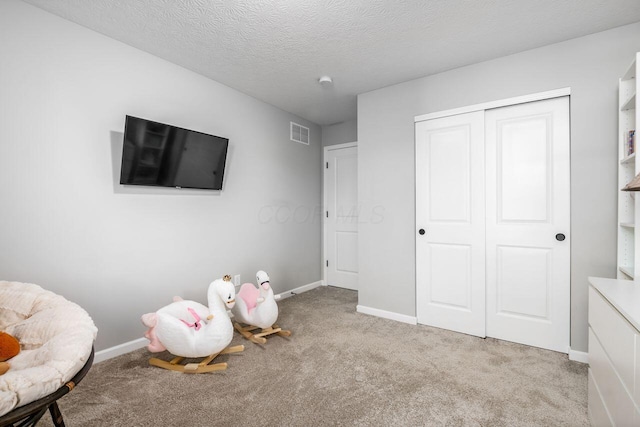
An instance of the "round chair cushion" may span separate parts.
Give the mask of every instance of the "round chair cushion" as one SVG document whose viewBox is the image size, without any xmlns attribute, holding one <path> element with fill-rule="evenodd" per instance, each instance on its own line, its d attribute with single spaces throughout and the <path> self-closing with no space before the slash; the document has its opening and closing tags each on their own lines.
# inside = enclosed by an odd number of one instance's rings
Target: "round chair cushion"
<svg viewBox="0 0 640 427">
<path fill-rule="evenodd" d="M 19 406 L 22 406 L 52 393 L 73 377 L 85 364 L 90 356 L 97 329 L 87 312 L 79 306 L 52 292 L 43 289 L 38 285 L 16 282 L 0 281 L 0 330 L 16 337 L 21 346 L 21 352 L 8 361 L 11 366 L 8 372 L 0 376 L 0 416 Z"/>
</svg>

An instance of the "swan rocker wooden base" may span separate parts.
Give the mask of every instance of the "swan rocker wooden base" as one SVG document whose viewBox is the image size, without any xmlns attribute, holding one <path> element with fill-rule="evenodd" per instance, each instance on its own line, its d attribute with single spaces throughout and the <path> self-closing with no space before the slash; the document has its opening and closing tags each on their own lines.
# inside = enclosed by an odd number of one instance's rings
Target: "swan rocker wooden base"
<svg viewBox="0 0 640 427">
<path fill-rule="evenodd" d="M 244 283 L 237 295 L 236 303 L 232 309 L 235 321 L 233 326 L 242 336 L 251 341 L 258 344 L 265 344 L 267 340 L 266 337 L 275 334 L 286 337 L 290 336 L 291 332 L 287 330 L 283 330 L 275 323 L 278 317 L 278 308 L 274 294 L 267 273 L 261 270 L 256 273 L 257 284 L 257 288 L 251 283 Z M 257 330 L 261 331 L 257 333 L 253 333 Z"/>
<path fill-rule="evenodd" d="M 240 352 L 244 350 L 244 345 L 238 345 L 229 347 L 217 353 L 211 355 L 205 358 L 200 363 L 194 363 L 180 364 L 187 358 L 182 356 L 176 356 L 169 362 L 156 358 L 150 358 L 149 363 L 150 365 L 169 370 L 185 373 L 191 373 L 195 374 L 200 373 L 204 373 L 220 371 L 227 369 L 228 364 L 226 362 L 220 363 L 210 364 L 216 357 L 220 355 Z"/>
<path fill-rule="evenodd" d="M 268 336 L 275 334 L 280 336 L 287 337 L 291 336 L 291 331 L 287 330 L 282 330 L 278 325 L 274 325 L 268 328 L 261 328 L 257 326 L 248 325 L 243 327 L 238 322 L 234 323 L 234 328 L 245 338 L 255 343 L 260 344 L 265 344 Z M 257 330 L 261 331 L 258 333 L 252 333 Z"/>
</svg>

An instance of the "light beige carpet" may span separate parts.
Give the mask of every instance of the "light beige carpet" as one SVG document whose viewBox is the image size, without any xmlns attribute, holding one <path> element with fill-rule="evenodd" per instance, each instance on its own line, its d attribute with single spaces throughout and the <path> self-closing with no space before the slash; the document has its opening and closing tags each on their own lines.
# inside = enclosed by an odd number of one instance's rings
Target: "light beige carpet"
<svg viewBox="0 0 640 427">
<path fill-rule="evenodd" d="M 59 401 L 67 426 L 337 426 L 587 426 L 587 365 L 569 361 L 566 355 L 493 339 L 482 339 L 425 326 L 413 326 L 356 313 L 357 296 L 355 292 L 329 287 L 321 287 L 280 302 L 279 325 L 294 332 L 289 339 L 273 336 L 262 348 L 235 335 L 233 344 L 246 344 L 245 352 L 218 358 L 229 363 L 229 368 L 221 373 L 188 375 L 148 366 L 149 353 L 144 349 L 95 365 L 76 389 Z M 52 426 L 48 413 L 39 425 Z M 171 355 L 163 354 L 166 361 Z"/>
</svg>

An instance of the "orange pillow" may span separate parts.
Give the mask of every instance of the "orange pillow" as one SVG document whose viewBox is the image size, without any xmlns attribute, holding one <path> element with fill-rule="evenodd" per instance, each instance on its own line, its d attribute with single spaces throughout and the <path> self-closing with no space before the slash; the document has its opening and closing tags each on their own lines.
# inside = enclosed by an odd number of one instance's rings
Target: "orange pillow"
<svg viewBox="0 0 640 427">
<path fill-rule="evenodd" d="M 11 335 L 4 332 L 0 332 L 0 362 L 5 361 L 17 355 L 20 351 L 20 345 L 17 339 Z"/>
</svg>

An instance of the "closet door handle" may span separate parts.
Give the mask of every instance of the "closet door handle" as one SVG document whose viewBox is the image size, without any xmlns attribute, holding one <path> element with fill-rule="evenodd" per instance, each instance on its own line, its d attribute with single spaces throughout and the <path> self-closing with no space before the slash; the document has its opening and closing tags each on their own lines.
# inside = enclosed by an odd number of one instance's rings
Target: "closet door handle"
<svg viewBox="0 0 640 427">
<path fill-rule="evenodd" d="M 558 235 L 557 233 L 555 237 L 556 239 L 556 240 L 561 242 L 565 240 L 566 236 L 564 234 L 560 233 L 558 233 Z"/>
<path fill-rule="evenodd" d="M 423 229 L 419 229 L 419 233 L 420 235 L 424 235 L 425 234 L 425 230 Z"/>
</svg>

